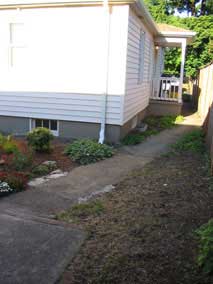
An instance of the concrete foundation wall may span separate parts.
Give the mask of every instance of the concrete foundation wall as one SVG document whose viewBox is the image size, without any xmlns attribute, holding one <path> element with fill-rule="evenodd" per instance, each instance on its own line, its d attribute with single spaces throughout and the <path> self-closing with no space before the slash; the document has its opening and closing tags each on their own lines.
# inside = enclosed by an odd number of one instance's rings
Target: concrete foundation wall
<svg viewBox="0 0 213 284">
<path fill-rule="evenodd" d="M 100 125 L 99 123 L 75 122 L 71 121 L 59 121 L 59 137 L 67 139 L 86 138 L 99 139 Z M 139 124 L 146 114 L 146 110 L 139 113 L 122 126 L 117 125 L 113 125 L 107 124 L 105 130 L 105 140 L 108 142 L 116 143 L 131 131 L 135 126 Z M 0 116 L 0 133 L 6 134 L 21 135 L 26 135 L 30 128 L 30 118 L 25 118 L 4 116 Z"/>
<path fill-rule="evenodd" d="M 179 115 L 181 112 L 182 107 L 182 103 L 166 101 L 150 100 L 150 103 L 148 109 L 148 115 L 154 115 L 158 116 L 169 115 Z"/>
<path fill-rule="evenodd" d="M 66 138 L 74 138 L 72 139 L 79 138 L 86 138 L 99 139 L 100 125 L 101 124 L 95 123 L 77 122 L 65 121 L 60 121 L 59 124 L 59 137 Z M 106 125 L 105 132 L 106 141 L 112 142 L 114 143 L 118 142 L 120 138 L 121 126 L 115 125 Z"/>
<path fill-rule="evenodd" d="M 30 120 L 29 118 L 15 117 L 4 116 L 0 116 L 0 133 L 5 134 L 21 135 L 25 135 L 29 130 L 30 124 Z"/>
</svg>

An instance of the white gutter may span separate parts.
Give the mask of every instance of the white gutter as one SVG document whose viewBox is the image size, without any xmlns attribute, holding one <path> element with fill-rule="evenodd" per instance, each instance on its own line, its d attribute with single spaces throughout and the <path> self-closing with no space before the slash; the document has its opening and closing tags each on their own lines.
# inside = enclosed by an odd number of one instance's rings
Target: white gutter
<svg viewBox="0 0 213 284">
<path fill-rule="evenodd" d="M 103 9 L 105 21 L 104 35 L 105 41 L 105 45 L 106 49 L 103 57 L 104 61 L 104 63 L 103 65 L 105 69 L 103 73 L 104 73 L 105 78 L 105 82 L 104 91 L 102 97 L 102 102 L 101 121 L 101 126 L 99 134 L 99 143 L 103 144 L 105 139 L 105 131 L 106 119 L 107 99 L 108 90 L 109 70 L 109 59 L 110 39 L 110 10 L 108 0 L 103 0 Z"/>
</svg>

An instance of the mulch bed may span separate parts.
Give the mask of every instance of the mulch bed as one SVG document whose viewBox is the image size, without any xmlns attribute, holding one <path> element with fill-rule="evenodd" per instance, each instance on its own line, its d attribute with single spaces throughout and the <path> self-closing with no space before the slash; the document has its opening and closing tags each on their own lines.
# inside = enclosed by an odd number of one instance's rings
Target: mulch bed
<svg viewBox="0 0 213 284">
<path fill-rule="evenodd" d="M 57 165 L 57 167 L 63 171 L 69 171 L 73 169 L 73 168 L 77 166 L 77 164 L 71 161 L 71 159 L 67 156 L 63 154 L 64 149 L 66 145 L 66 144 L 58 140 L 56 140 L 52 142 L 52 151 L 49 153 L 37 153 L 35 152 L 33 156 L 33 166 L 35 166 L 41 164 L 46 161 L 56 161 Z M 19 149 L 22 149 L 24 153 L 25 150 L 26 152 L 27 146 L 27 142 L 24 138 L 22 139 L 18 139 L 16 140 L 19 146 Z"/>
<path fill-rule="evenodd" d="M 136 283 L 151 284 L 213 284 L 213 276 L 206 275 L 196 266 L 197 244 L 194 232 L 198 227 L 213 217 L 213 192 L 209 187 L 210 181 L 206 173 L 207 169 L 203 157 L 195 154 L 185 153 L 158 158 L 143 169 L 133 173 L 114 190 L 101 198 L 105 209 L 101 215 L 80 219 L 79 226 L 88 230 L 89 236 L 79 253 L 68 267 L 61 280 L 63 284 L 97 283 L 102 284 L 132 284 Z"/>
</svg>

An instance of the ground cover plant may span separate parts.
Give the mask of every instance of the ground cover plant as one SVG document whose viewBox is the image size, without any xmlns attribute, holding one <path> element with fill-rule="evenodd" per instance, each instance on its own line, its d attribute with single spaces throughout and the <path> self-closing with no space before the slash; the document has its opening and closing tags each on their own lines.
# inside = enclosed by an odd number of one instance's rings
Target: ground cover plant
<svg viewBox="0 0 213 284">
<path fill-rule="evenodd" d="M 196 232 L 198 236 L 199 244 L 199 252 L 197 260 L 198 261 L 198 265 L 207 273 L 212 273 L 213 275 L 213 219 L 211 219 L 205 224 L 200 227 Z"/>
<path fill-rule="evenodd" d="M 199 129 L 186 134 L 183 138 L 180 139 L 177 143 L 173 145 L 173 149 L 177 151 L 190 151 L 196 153 L 204 153 L 206 152 L 205 143 L 205 136 L 203 131 Z"/>
<path fill-rule="evenodd" d="M 69 156 L 72 160 L 81 164 L 84 165 L 96 162 L 113 156 L 114 152 L 112 147 L 105 144 L 101 144 L 94 140 L 88 139 L 79 139 L 68 145 L 65 149 L 64 153 Z"/>
<path fill-rule="evenodd" d="M 169 129 L 180 123 L 184 120 L 183 116 L 179 115 L 180 116 L 152 116 L 148 117 L 143 121 L 148 125 L 148 129 L 144 132 L 141 132 L 137 130 L 134 130 L 130 133 L 122 140 L 122 144 L 127 145 L 135 145 L 140 143 L 144 141 L 149 136 L 158 134 L 161 130 Z"/>
<path fill-rule="evenodd" d="M 88 232 L 88 237 L 80 252 L 70 264 L 61 279 L 60 284 L 76 284 L 83 283 L 106 284 L 112 283 L 121 284 L 137 283 L 150 284 L 208 284 L 213 283 L 213 275 L 203 270 L 206 261 L 211 259 L 212 255 L 208 253 L 209 249 L 206 250 L 206 243 L 210 244 L 212 228 L 213 208 L 213 192 L 209 188 L 210 178 L 207 171 L 203 151 L 193 145 L 180 151 L 173 148 L 171 153 L 156 159 L 145 167 L 133 172 L 112 191 L 95 200 L 101 203 L 104 209 L 99 211 L 99 214 L 95 215 L 87 211 L 86 218 L 79 213 L 77 222 L 70 210 L 62 215 L 63 220 L 75 223 Z M 89 208 L 92 201 L 88 201 L 87 205 Z M 81 213 L 85 210 L 78 207 Z"/>
</svg>

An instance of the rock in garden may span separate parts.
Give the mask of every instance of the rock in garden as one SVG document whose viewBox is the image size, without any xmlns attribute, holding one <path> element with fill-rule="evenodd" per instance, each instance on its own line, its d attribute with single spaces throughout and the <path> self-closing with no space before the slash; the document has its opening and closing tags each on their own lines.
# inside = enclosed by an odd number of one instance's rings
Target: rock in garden
<svg viewBox="0 0 213 284">
<path fill-rule="evenodd" d="M 41 164 L 44 165 L 51 169 L 56 169 L 57 168 L 57 164 L 56 161 L 46 161 Z"/>
</svg>

